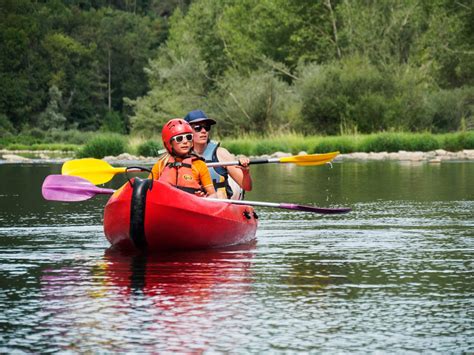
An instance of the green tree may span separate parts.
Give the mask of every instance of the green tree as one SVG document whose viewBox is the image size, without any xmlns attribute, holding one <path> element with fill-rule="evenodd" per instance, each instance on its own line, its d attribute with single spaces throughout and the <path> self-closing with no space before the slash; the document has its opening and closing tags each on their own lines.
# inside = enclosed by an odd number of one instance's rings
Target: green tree
<svg viewBox="0 0 474 355">
<path fill-rule="evenodd" d="M 198 44 L 193 38 L 191 33 L 183 30 L 184 17 L 178 9 L 171 19 L 172 29 L 170 33 L 170 39 L 165 47 L 160 48 L 157 58 L 151 61 L 146 71 L 151 89 L 146 95 L 135 100 L 125 100 L 134 110 L 134 114 L 130 119 L 133 133 L 139 134 L 149 137 L 155 134 L 160 134 L 162 125 L 174 117 L 180 117 L 193 108 L 200 107 L 204 104 L 207 93 L 212 82 L 207 64 L 203 58 Z"/>
<path fill-rule="evenodd" d="M 455 1 L 440 0 L 432 2 L 424 2 L 426 21 L 426 29 L 420 37 L 418 43 L 419 50 L 414 60 L 419 66 L 427 67 L 433 77 L 441 87 L 450 88 L 466 85 L 474 86 L 474 4 L 470 1 Z"/>
<path fill-rule="evenodd" d="M 62 97 L 62 93 L 54 84 L 49 90 L 49 94 L 50 100 L 47 107 L 45 111 L 39 115 L 39 125 L 41 129 L 48 130 L 53 128 L 58 129 L 65 129 L 66 118 L 61 112 L 59 107 L 61 102 Z"/>
<path fill-rule="evenodd" d="M 42 34 L 42 29 L 34 15 L 38 5 L 26 0 L 4 0 L 0 7 L 0 45 L 1 49 L 0 54 L 0 112 L 5 114 L 17 129 L 29 122 L 30 116 L 42 109 L 43 102 L 47 96 L 43 89 L 45 80 L 44 73 L 44 67 L 41 63 L 41 56 L 36 53 L 38 41 Z"/>
<path fill-rule="evenodd" d="M 9 119 L 8 119 L 6 115 L 0 113 L 0 137 L 2 137 L 4 135 L 13 133 L 15 131 L 13 126 Z"/>
<path fill-rule="evenodd" d="M 425 78 L 423 72 L 417 69 L 406 66 L 398 72 L 383 70 L 372 64 L 368 58 L 353 57 L 329 64 L 321 65 L 311 64 L 300 67 L 299 78 L 295 85 L 296 89 L 302 103 L 302 117 L 312 128 L 314 132 L 332 134 L 345 133 L 356 131 L 366 133 L 388 130 L 410 130 L 419 131 L 431 128 L 431 117 L 427 102 L 430 92 L 434 89 Z"/>
<path fill-rule="evenodd" d="M 211 116 L 219 118 L 218 132 L 225 135 L 240 133 L 251 133 L 270 134 L 283 131 L 287 132 L 293 129 L 297 122 L 299 114 L 299 103 L 289 85 L 272 72 L 262 71 L 250 73 L 252 75 L 243 75 L 237 72 L 228 72 L 226 76 L 220 79 L 217 90 L 215 90 L 207 102 L 206 109 Z"/>
<path fill-rule="evenodd" d="M 363 0 L 345 1 L 336 9 L 342 24 L 340 34 L 340 41 L 343 55 L 351 56 L 360 55 L 368 57 L 373 64 L 383 66 L 405 64 L 409 62 L 416 40 L 420 35 L 425 25 L 423 10 L 418 0 L 403 0 L 379 2 L 375 1 L 368 2 Z"/>
<path fill-rule="evenodd" d="M 104 120 L 103 118 L 101 129 L 102 131 L 115 133 L 124 134 L 126 131 L 125 125 L 124 121 L 121 116 L 120 113 L 113 111 L 108 111 L 105 115 Z"/>
<path fill-rule="evenodd" d="M 157 2 L 152 0 L 114 1 L 72 1 L 48 0 L 39 2 L 4 0 L 0 6 L 0 44 L 2 48 L 0 55 L 0 109 L 18 129 L 26 124 L 34 125 L 48 104 L 48 89 L 54 85 L 63 93 L 61 107 L 68 120 L 67 128 L 96 129 L 100 127 L 102 118 L 108 109 L 118 111 L 123 118 L 123 96 L 134 98 L 145 93 L 148 86 L 143 69 L 156 49 L 165 38 L 167 31 L 166 21 L 153 12 Z M 161 5 L 169 9 L 178 6 L 186 7 L 187 1 L 168 0 Z M 108 79 L 109 71 L 112 75 L 109 84 Z"/>
<path fill-rule="evenodd" d="M 146 65 L 158 46 L 161 33 L 162 22 L 158 20 L 152 20 L 148 18 L 143 18 L 135 14 L 108 9 L 100 10 L 100 19 L 97 52 L 99 60 L 102 86 L 106 89 L 106 101 L 107 111 L 123 112 L 123 97 L 133 99 L 146 93 L 148 88 L 146 75 L 143 69 Z"/>
<path fill-rule="evenodd" d="M 97 84 L 92 75 L 94 68 L 94 45 L 87 47 L 81 44 L 80 42 L 69 36 L 61 33 L 51 33 L 44 37 L 42 45 L 44 51 L 50 68 L 50 77 L 48 83 L 51 86 L 56 86 L 63 94 L 64 102 L 63 107 L 68 120 L 69 125 L 78 127 L 82 129 L 87 128 L 91 129 L 98 128 L 98 123 L 95 114 L 98 108 L 93 106 L 92 96 L 97 94 L 98 91 Z"/>
<path fill-rule="evenodd" d="M 234 1 L 229 0 L 199 0 L 193 2 L 185 16 L 179 8 L 170 20 L 170 25 L 169 36 L 167 42 L 167 47 L 173 52 L 175 57 L 187 60 L 192 55 L 198 54 L 198 58 L 206 63 L 207 69 L 211 80 L 216 77 L 223 74 L 228 67 L 232 64 L 225 52 L 225 43 L 221 37 L 218 25 L 218 21 L 226 7 Z"/>
<path fill-rule="evenodd" d="M 294 69 L 299 61 L 312 61 L 323 62 L 337 58 L 339 50 L 337 40 L 337 25 L 333 9 L 337 2 L 328 0 L 324 1 L 296 0 L 292 1 L 278 0 L 244 0 L 235 3 L 225 9 L 223 14 L 218 23 L 219 32 L 225 45 L 226 53 L 232 62 L 245 68 L 255 69 L 265 63 L 267 58 L 271 61 L 282 63 Z"/>
</svg>

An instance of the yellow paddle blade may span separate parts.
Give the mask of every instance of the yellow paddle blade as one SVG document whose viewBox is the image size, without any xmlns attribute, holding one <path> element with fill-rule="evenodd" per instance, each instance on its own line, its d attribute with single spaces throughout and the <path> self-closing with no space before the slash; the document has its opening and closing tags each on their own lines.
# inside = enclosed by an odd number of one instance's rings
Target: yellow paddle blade
<svg viewBox="0 0 474 355">
<path fill-rule="evenodd" d="M 337 151 L 335 152 L 326 153 L 322 154 L 301 155 L 281 158 L 280 161 L 282 163 L 294 163 L 301 166 L 312 166 L 321 165 L 331 161 L 340 153 Z"/>
<path fill-rule="evenodd" d="M 71 160 L 64 163 L 62 167 L 62 174 L 67 175 L 76 176 L 84 178 L 96 185 L 105 183 L 109 181 L 113 178 L 116 173 L 125 173 L 125 168 L 115 168 L 106 162 L 102 160 L 91 158 L 84 158 L 86 159 Z"/>
</svg>

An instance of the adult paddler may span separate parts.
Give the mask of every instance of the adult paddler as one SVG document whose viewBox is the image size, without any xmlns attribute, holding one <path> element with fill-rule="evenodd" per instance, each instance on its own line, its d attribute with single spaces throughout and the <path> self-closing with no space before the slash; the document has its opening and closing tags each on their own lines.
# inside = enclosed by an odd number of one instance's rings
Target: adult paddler
<svg viewBox="0 0 474 355">
<path fill-rule="evenodd" d="M 194 150 L 204 158 L 206 162 L 220 162 L 235 161 L 235 157 L 226 149 L 220 146 L 219 142 L 210 140 L 210 133 L 212 125 L 216 124 L 215 120 L 210 118 L 201 110 L 195 110 L 188 113 L 183 119 L 190 124 L 193 129 Z M 223 167 L 209 168 L 213 182 L 219 198 L 243 199 L 244 191 L 250 191 L 252 188 L 252 181 L 249 169 L 249 158 L 242 156 L 238 160 L 241 165 Z"/>
</svg>

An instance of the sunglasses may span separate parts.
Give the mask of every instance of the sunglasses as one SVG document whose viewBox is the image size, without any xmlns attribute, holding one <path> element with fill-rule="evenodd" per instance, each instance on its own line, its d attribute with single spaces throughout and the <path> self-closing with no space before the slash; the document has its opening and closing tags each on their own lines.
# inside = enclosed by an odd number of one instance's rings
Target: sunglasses
<svg viewBox="0 0 474 355">
<path fill-rule="evenodd" d="M 181 134 L 183 135 L 178 135 L 171 138 L 171 141 L 177 141 L 175 142 L 180 143 L 185 139 L 188 141 L 192 141 L 193 139 L 193 135 L 191 134 Z"/>
<path fill-rule="evenodd" d="M 204 128 L 206 132 L 209 132 L 211 129 L 211 125 L 207 124 L 203 124 L 199 125 L 194 125 L 192 126 L 195 132 L 202 132 L 200 131 Z"/>
</svg>

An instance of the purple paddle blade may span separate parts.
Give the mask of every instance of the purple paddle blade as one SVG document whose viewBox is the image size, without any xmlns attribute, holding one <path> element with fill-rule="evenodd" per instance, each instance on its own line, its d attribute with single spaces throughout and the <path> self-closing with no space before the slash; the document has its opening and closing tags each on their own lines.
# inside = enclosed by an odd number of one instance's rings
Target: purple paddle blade
<svg viewBox="0 0 474 355">
<path fill-rule="evenodd" d="M 47 200 L 72 202 L 77 201 L 83 201 L 89 199 L 97 194 L 111 194 L 115 191 L 111 189 L 99 188 L 94 185 L 87 180 L 76 176 L 58 175 L 48 175 L 44 181 L 42 187 L 42 195 Z"/>
</svg>

